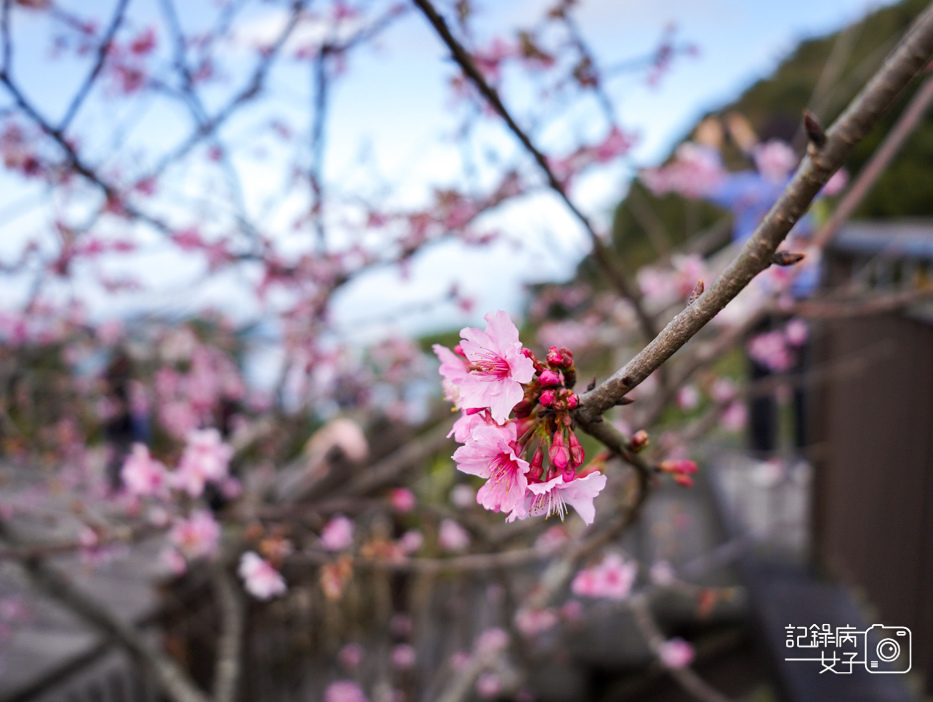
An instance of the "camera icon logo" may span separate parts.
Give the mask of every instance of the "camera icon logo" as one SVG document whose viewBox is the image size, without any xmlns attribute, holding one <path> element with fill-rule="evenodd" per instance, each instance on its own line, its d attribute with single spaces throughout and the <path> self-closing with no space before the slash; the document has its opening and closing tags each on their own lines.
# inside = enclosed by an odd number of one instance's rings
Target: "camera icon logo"
<svg viewBox="0 0 933 702">
<path fill-rule="evenodd" d="M 911 668 L 911 633 L 908 628 L 897 626 L 885 626 L 876 623 L 865 631 L 865 656 L 864 663 L 868 673 L 896 673 L 901 674 L 909 672 Z"/>
</svg>

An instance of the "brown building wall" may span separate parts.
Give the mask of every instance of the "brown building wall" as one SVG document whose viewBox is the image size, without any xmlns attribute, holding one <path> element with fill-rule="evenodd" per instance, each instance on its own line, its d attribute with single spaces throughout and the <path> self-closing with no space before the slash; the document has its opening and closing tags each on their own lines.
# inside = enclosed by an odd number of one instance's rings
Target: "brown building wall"
<svg viewBox="0 0 933 702">
<path fill-rule="evenodd" d="M 813 505 L 814 551 L 817 563 L 860 589 L 874 609 L 877 624 L 908 626 L 912 632 L 914 669 L 925 672 L 927 693 L 933 693 L 933 323 L 901 313 L 825 321 L 817 325 L 814 336 L 816 363 L 829 364 L 860 357 L 865 360 L 854 372 L 835 378 L 814 391 L 812 409 L 816 476 Z M 830 262 L 830 275 L 838 280 L 847 276 L 846 260 Z"/>
</svg>

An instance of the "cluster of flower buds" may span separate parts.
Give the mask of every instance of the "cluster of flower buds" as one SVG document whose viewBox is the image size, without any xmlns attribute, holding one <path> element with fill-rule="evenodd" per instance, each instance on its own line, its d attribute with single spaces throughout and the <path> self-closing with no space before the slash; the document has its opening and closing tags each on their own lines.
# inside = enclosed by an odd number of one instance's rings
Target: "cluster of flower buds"
<svg viewBox="0 0 933 702">
<path fill-rule="evenodd" d="M 692 475 L 697 472 L 697 465 L 694 461 L 686 459 L 667 459 L 658 464 L 657 469 L 661 472 L 670 474 L 675 482 L 682 486 L 689 487 L 693 485 L 693 480 Z"/>
<path fill-rule="evenodd" d="M 572 391 L 577 377 L 572 354 L 567 348 L 551 347 L 543 362 L 520 343 L 517 329 L 504 311 L 486 314 L 487 329 L 463 328 L 461 343 L 451 350 L 436 344 L 433 349 L 440 359 L 445 395 L 462 413 L 450 433 L 462 444 L 453 457 L 461 471 L 487 480 L 477 494 L 477 502 L 493 512 L 508 512 L 508 521 L 532 516 L 558 514 L 563 520 L 569 504 L 591 525 L 595 515 L 593 501 L 607 481 L 597 469 L 581 469 L 585 453 L 573 430 L 572 410 L 579 405 L 579 396 Z"/>
</svg>

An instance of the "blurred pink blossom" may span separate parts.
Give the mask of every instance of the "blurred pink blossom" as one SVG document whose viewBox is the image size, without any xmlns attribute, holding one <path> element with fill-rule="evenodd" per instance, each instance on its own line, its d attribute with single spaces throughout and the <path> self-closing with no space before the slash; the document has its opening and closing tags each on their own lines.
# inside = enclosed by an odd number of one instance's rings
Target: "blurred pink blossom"
<svg viewBox="0 0 933 702">
<path fill-rule="evenodd" d="M 287 589 L 286 583 L 279 572 L 267 561 L 254 552 L 250 551 L 242 555 L 238 569 L 238 573 L 243 580 L 246 590 L 257 599 L 265 600 L 284 593 Z"/>
<path fill-rule="evenodd" d="M 673 638 L 663 643 L 658 652 L 659 657 L 666 667 L 676 669 L 683 668 L 689 665 L 694 659 L 694 649 L 689 643 L 680 638 Z"/>
<path fill-rule="evenodd" d="M 469 547 L 470 541 L 470 537 L 467 531 L 454 521 L 450 519 L 445 519 L 440 522 L 438 537 L 438 542 L 441 549 L 450 552 L 463 552 Z"/>
<path fill-rule="evenodd" d="M 351 547 L 353 542 L 354 526 L 353 522 L 344 515 L 335 515 L 324 528 L 321 535 L 320 541 L 322 548 L 328 551 L 340 551 L 345 550 Z"/>
<path fill-rule="evenodd" d="M 391 657 L 392 665 L 397 668 L 402 669 L 407 669 L 411 668 L 416 664 L 417 656 L 415 649 L 410 644 L 399 644 L 392 648 Z"/>
<path fill-rule="evenodd" d="M 148 447 L 138 442 L 132 445 L 132 450 L 125 460 L 121 472 L 122 482 L 129 493 L 136 496 L 146 496 L 162 494 L 167 486 L 167 474 L 164 466 L 150 456 Z"/>
<path fill-rule="evenodd" d="M 190 517 L 177 523 L 170 532 L 169 537 L 174 546 L 189 559 L 212 556 L 216 551 L 220 539 L 221 531 L 220 527 L 210 512 L 206 510 L 197 510 Z"/>
<path fill-rule="evenodd" d="M 412 491 L 405 488 L 395 488 L 390 493 L 390 500 L 393 508 L 403 513 L 407 513 L 414 509 L 416 505 L 416 498 Z"/>
<path fill-rule="evenodd" d="M 760 364 L 775 372 L 785 372 L 794 364 L 794 357 L 787 345 L 787 340 L 781 331 L 776 330 L 757 335 L 750 340 L 747 346 L 750 357 Z"/>
<path fill-rule="evenodd" d="M 505 649 L 509 643 L 509 636 L 502 628 L 494 627 L 485 630 L 478 636 L 474 644 L 474 650 L 479 656 L 488 657 L 499 653 Z"/>
<path fill-rule="evenodd" d="M 502 686 L 498 675 L 491 672 L 482 673 L 477 679 L 476 684 L 476 691 L 482 697 L 487 698 L 493 698 L 498 696 L 502 690 Z"/>
<path fill-rule="evenodd" d="M 325 691 L 324 698 L 324 702 L 369 702 L 363 691 L 355 682 L 344 680 L 335 682 L 329 685 Z"/>
<path fill-rule="evenodd" d="M 350 669 L 354 669 L 362 662 L 365 652 L 362 646 L 358 643 L 352 642 L 343 646 L 338 654 L 338 659 L 342 666 Z"/>
<path fill-rule="evenodd" d="M 637 575 L 638 567 L 634 561 L 624 561 L 618 554 L 612 553 L 605 557 L 599 565 L 579 571 L 572 582 L 571 589 L 575 595 L 596 598 L 604 598 L 617 601 L 625 600 L 629 595 Z"/>
<path fill-rule="evenodd" d="M 516 613 L 514 617 L 514 622 L 516 627 L 523 636 L 531 638 L 551 629 L 557 624 L 559 620 L 558 616 L 553 609 L 547 608 L 520 608 Z"/>
<path fill-rule="evenodd" d="M 193 497 L 199 497 L 208 481 L 221 482 L 226 478 L 233 449 L 223 441 L 218 431 L 212 428 L 192 431 L 188 436 L 188 441 L 173 477 L 174 486 L 183 490 Z"/>
</svg>

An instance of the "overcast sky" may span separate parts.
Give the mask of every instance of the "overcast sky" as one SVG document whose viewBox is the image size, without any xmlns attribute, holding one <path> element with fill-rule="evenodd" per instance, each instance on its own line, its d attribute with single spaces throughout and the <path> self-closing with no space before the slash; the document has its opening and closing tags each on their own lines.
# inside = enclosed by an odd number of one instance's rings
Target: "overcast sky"
<svg viewBox="0 0 933 702">
<path fill-rule="evenodd" d="M 636 168 L 661 160 L 703 113 L 731 100 L 754 81 L 768 74 L 803 39 L 834 31 L 878 6 L 861 0 L 584 0 L 576 16 L 601 60 L 608 64 L 651 53 L 668 23 L 676 23 L 678 40 L 696 44 L 699 55 L 677 60 L 658 87 L 648 86 L 642 73 L 616 80 L 609 85 L 624 126 L 639 137 L 630 157 L 577 183 L 574 196 L 603 228 Z M 412 13 L 382 36 L 376 47 L 353 54 L 346 77 L 334 85 L 328 129 L 327 174 L 344 188 L 373 186 L 359 167 L 359 153 L 368 151 L 372 169 L 394 186 L 394 207 L 422 202 L 430 184 L 457 183 L 462 155 L 452 136 L 457 123 L 447 83 L 453 71 L 445 50 L 420 15 Z M 416 259 L 407 282 L 389 270 L 362 277 L 339 296 L 336 314 L 348 328 L 418 300 L 441 296 L 453 277 L 478 301 L 472 315 L 464 315 L 449 305 L 409 317 L 404 326 L 416 331 L 478 322 L 487 310 L 519 311 L 524 282 L 566 279 L 589 248 L 586 238 L 556 198 L 540 194 L 488 218 L 488 224 L 504 230 L 521 248 L 502 243 L 491 251 L 466 249 L 453 243 L 434 247 Z M 106 294 L 93 298 L 98 317 L 127 313 L 135 306 L 183 311 L 195 300 L 228 304 L 239 280 L 227 275 L 193 295 L 193 281 L 202 280 L 195 261 L 170 262 L 165 252 L 154 252 L 139 269 L 152 285 L 146 294 L 117 306 Z M 185 133 L 179 115 L 151 103 L 142 106 L 96 97 L 74 123 L 89 150 L 107 147 L 117 126 L 126 133 L 126 149 L 146 147 Z M 48 60 L 48 38 L 40 18 L 17 24 L 16 74 L 32 100 L 50 115 L 59 114 L 86 69 L 75 63 Z M 9 254 L 15 241 L 49 225 L 40 198 L 30 205 L 20 181 L 0 173 L 0 222 L 5 234 L 0 253 Z M 486 36 L 531 23 L 551 0 L 477 0 L 479 33 Z M 591 105 L 579 105 L 535 137 L 546 150 L 560 154 L 579 137 L 597 139 L 605 128 Z M 307 119 L 308 94 L 307 66 L 283 69 L 270 75 L 270 90 L 284 95 L 278 111 Z M 282 11 L 259 2 L 235 40 L 244 46 L 273 35 L 284 20 Z M 269 168 L 258 164 L 241 168 L 248 198 L 258 203 L 279 187 Z M 518 118 L 526 124 L 536 118 L 534 92 L 506 75 L 506 93 Z M 135 0 L 129 22 L 140 28 L 157 17 L 155 0 Z M 193 178 L 171 184 L 179 201 L 204 196 Z M 177 3 L 185 20 L 195 25 L 208 2 Z M 488 143 L 507 151 L 515 145 L 503 132 L 489 134 Z M 256 309 L 236 303 L 230 311 L 249 317 Z M 106 8 L 99 16 L 106 17 L 113 3 L 97 0 L 90 6 Z M 230 126 L 247 136 L 251 122 Z M 280 223 L 268 222 L 272 235 Z M 76 9 L 90 5 L 71 1 Z"/>
</svg>

